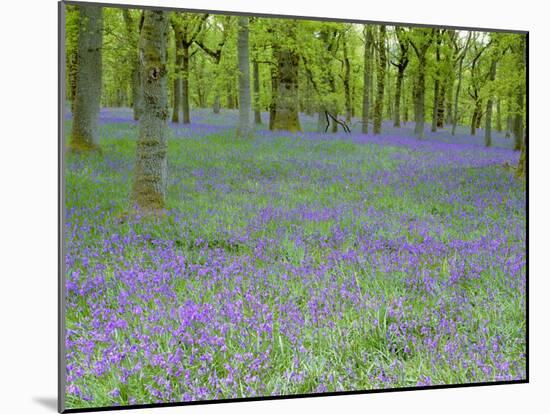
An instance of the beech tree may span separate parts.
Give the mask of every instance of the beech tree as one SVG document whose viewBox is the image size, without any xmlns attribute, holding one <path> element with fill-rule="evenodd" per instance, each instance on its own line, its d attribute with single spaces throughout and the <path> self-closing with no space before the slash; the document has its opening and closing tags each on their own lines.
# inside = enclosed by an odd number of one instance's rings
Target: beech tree
<svg viewBox="0 0 550 414">
<path fill-rule="evenodd" d="M 76 151 L 87 151 L 99 149 L 99 140 L 98 119 L 100 106 L 102 69 L 102 7 L 90 5 L 79 5 L 79 28 L 77 52 L 78 63 L 76 68 L 74 106 L 72 130 L 70 148 Z"/>
<path fill-rule="evenodd" d="M 387 59 L 386 56 L 386 27 L 382 25 L 379 27 L 377 43 L 378 60 L 377 69 L 377 88 L 373 119 L 373 130 L 374 134 L 380 134 L 381 130 L 384 95 L 385 79 Z"/>
<path fill-rule="evenodd" d="M 140 118 L 135 167 L 131 199 L 134 206 L 145 213 L 156 212 L 165 208 L 167 179 L 167 149 L 166 134 L 168 114 L 167 91 L 167 31 L 169 27 L 169 18 L 165 11 L 146 10 L 144 14 L 144 19 L 139 41 L 141 86 L 143 95 L 143 111 Z"/>
<path fill-rule="evenodd" d="M 171 24 L 174 30 L 176 49 L 176 55 L 180 57 L 177 63 L 176 77 L 181 79 L 181 98 L 183 117 L 183 124 L 189 124 L 191 121 L 190 115 L 189 90 L 189 63 L 191 56 L 190 49 L 199 33 L 202 29 L 204 21 L 208 18 L 208 14 L 182 13 L 172 13 L 171 20 Z"/>
<path fill-rule="evenodd" d="M 251 109 L 250 82 L 249 39 L 249 21 L 248 17 L 242 16 L 238 18 L 238 56 L 239 78 L 239 121 L 237 129 L 237 137 L 248 137 L 251 132 L 251 125 L 250 121 Z"/>
<path fill-rule="evenodd" d="M 427 52 L 432 44 L 432 40 L 436 29 L 414 28 L 416 29 L 411 29 L 411 36 L 409 36 L 409 42 L 413 49 L 417 60 L 416 80 L 413 86 L 415 121 L 415 127 L 414 132 L 419 138 L 423 138 L 424 134 L 425 112 L 425 80 L 426 74 Z"/>
</svg>

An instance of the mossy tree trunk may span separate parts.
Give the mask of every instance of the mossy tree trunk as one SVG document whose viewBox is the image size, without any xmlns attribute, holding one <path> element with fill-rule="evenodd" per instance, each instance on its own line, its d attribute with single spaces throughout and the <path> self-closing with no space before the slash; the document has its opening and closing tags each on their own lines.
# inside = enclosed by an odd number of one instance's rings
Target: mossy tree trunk
<svg viewBox="0 0 550 414">
<path fill-rule="evenodd" d="M 364 25 L 364 38 L 365 36 L 364 53 L 363 85 L 362 108 L 362 134 L 368 134 L 369 124 L 368 126 L 370 109 L 369 107 L 370 103 L 371 85 L 372 60 L 373 42 L 372 25 Z"/>
<path fill-rule="evenodd" d="M 398 62 L 394 63 L 390 61 L 397 69 L 396 84 L 394 98 L 393 126 L 399 128 L 401 125 L 401 99 L 404 75 L 409 62 L 408 53 L 408 43 L 404 36 L 402 28 L 398 27 L 395 28 L 400 50 Z"/>
<path fill-rule="evenodd" d="M 496 121 L 495 130 L 498 132 L 502 132 L 502 115 L 501 104 L 501 100 L 498 96 L 496 102 Z"/>
<path fill-rule="evenodd" d="M 369 121 L 370 105 L 372 65 L 372 52 L 374 40 L 373 41 L 372 26 L 370 25 L 364 25 L 363 32 L 365 36 L 365 44 L 363 56 L 363 110 L 361 120 L 361 131 L 364 135 L 369 133 Z"/>
<path fill-rule="evenodd" d="M 237 47 L 239 78 L 239 118 L 237 132 L 237 137 L 249 137 L 251 133 L 251 105 L 250 82 L 249 38 L 249 18 L 241 15 L 238 19 L 238 32 Z"/>
<path fill-rule="evenodd" d="M 346 35 L 344 33 L 343 38 L 343 58 L 344 72 L 343 83 L 345 99 L 346 117 L 346 122 L 350 122 L 352 118 L 352 106 L 351 79 L 351 66 L 349 57 L 348 52 L 348 47 L 346 39 Z"/>
<path fill-rule="evenodd" d="M 380 25 L 379 29 L 377 45 L 378 56 L 377 75 L 377 87 L 373 118 L 373 131 L 375 135 L 381 133 L 382 118 L 384 97 L 384 93 L 386 69 L 387 60 L 385 40 L 386 40 L 386 29 L 385 25 Z"/>
<path fill-rule="evenodd" d="M 77 50 L 78 58 L 78 64 L 76 76 L 76 88 L 70 149 L 78 151 L 86 151 L 99 149 L 99 135 L 98 120 L 101 96 L 102 58 L 102 8 L 97 6 L 80 5 L 80 27 Z"/>
<path fill-rule="evenodd" d="M 485 127 L 484 142 L 486 147 L 490 147 L 492 144 L 492 122 L 493 104 L 494 104 L 492 92 L 488 98 L 486 106 L 485 117 Z M 496 77 L 497 63 L 497 57 L 496 55 L 492 57 L 489 75 L 489 81 L 491 84 L 491 88 L 493 85 Z"/>
<path fill-rule="evenodd" d="M 189 52 L 189 47 L 186 43 L 182 47 L 182 73 L 181 92 L 182 104 L 183 124 L 190 124 L 191 120 L 190 114 L 189 91 L 189 59 L 190 61 Z"/>
<path fill-rule="evenodd" d="M 260 81 L 259 64 L 257 60 L 254 60 L 253 65 L 253 78 L 254 110 L 254 124 L 262 124 L 261 116 L 260 97 Z"/>
<path fill-rule="evenodd" d="M 425 111 L 425 87 L 426 65 L 427 60 L 426 56 L 427 52 L 431 45 L 435 29 L 416 29 L 418 36 L 417 40 L 410 39 L 410 44 L 415 52 L 418 61 L 418 65 L 415 82 L 413 86 L 414 102 L 415 127 L 414 132 L 420 140 L 424 135 Z"/>
<path fill-rule="evenodd" d="M 137 146 L 135 167 L 131 199 L 134 206 L 139 210 L 148 213 L 159 211 L 165 207 L 167 178 L 167 149 L 166 134 L 168 114 L 166 51 L 168 20 L 166 12 L 160 11 L 146 10 L 140 38 L 141 74 L 144 101 L 143 112 L 140 118 L 139 135 Z"/>
<path fill-rule="evenodd" d="M 175 72 L 173 88 L 173 95 L 172 122 L 175 123 L 179 123 L 180 104 L 184 103 L 183 102 L 182 92 L 183 82 L 182 76 L 183 56 L 183 52 L 182 48 L 183 40 L 183 35 L 180 30 L 176 27 L 174 27 L 175 42 L 175 46 L 174 50 L 175 54 L 174 60 L 175 66 Z"/>
<path fill-rule="evenodd" d="M 143 12 L 142 12 L 139 25 L 137 25 L 132 16 L 129 9 L 123 9 L 122 13 L 126 28 L 127 36 L 132 48 L 134 51 L 131 63 L 131 96 L 134 120 L 138 120 L 141 112 L 142 99 L 140 74 L 139 55 L 139 48 L 138 44 L 139 38 L 139 32 L 141 28 L 143 17 Z"/>
<path fill-rule="evenodd" d="M 299 64 L 300 60 L 297 52 L 292 46 L 286 45 L 282 45 L 276 49 L 277 73 L 277 88 L 273 126 L 273 130 L 284 130 L 292 132 L 302 131 L 299 118 L 299 106 L 298 83 Z M 296 33 L 295 24 L 285 26 L 285 36 L 295 43 Z"/>
<path fill-rule="evenodd" d="M 440 84 L 441 70 L 440 66 L 441 56 L 441 52 L 440 54 L 442 40 L 441 33 L 441 29 L 435 29 L 436 40 L 435 43 L 435 64 L 434 83 L 433 106 L 432 117 L 431 132 L 436 132 L 437 130 L 438 109 L 440 90 Z"/>
</svg>

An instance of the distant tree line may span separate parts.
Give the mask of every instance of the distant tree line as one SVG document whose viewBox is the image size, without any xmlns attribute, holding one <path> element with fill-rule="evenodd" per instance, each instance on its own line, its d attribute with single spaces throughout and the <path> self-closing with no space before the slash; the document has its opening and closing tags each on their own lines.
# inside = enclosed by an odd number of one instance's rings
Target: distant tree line
<svg viewBox="0 0 550 414">
<path fill-rule="evenodd" d="M 467 125 L 471 135 L 477 135 L 483 126 L 485 146 L 491 146 L 493 131 L 503 132 L 514 141 L 514 149 L 525 151 L 526 38 L 524 34 L 472 32 L 449 29 L 326 22 L 290 19 L 260 18 L 87 6 L 66 6 L 66 51 L 67 97 L 73 116 L 70 149 L 77 151 L 99 150 L 98 119 L 99 106 L 119 107 L 130 106 L 141 125 L 132 200 L 140 207 L 156 210 L 164 206 L 166 179 L 166 122 L 192 124 L 191 109 L 211 107 L 214 114 L 230 109 L 240 109 L 236 136 L 249 137 L 255 124 L 262 123 L 261 112 L 268 112 L 270 130 L 302 131 L 299 113 L 317 114 L 317 132 L 349 131 L 353 123 L 360 123 L 362 133 L 380 134 L 384 127 L 383 120 L 390 120 L 393 127 L 399 128 L 413 121 L 415 134 L 420 140 L 424 137 L 426 125 L 434 132 L 447 127 L 454 136 L 459 125 Z"/>
</svg>

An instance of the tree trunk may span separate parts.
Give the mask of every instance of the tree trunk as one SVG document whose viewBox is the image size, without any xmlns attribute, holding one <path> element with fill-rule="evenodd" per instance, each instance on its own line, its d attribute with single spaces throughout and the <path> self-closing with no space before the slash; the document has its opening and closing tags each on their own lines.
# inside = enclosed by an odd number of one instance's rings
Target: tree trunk
<svg viewBox="0 0 550 414">
<path fill-rule="evenodd" d="M 350 82 L 351 82 L 351 67 L 348 55 L 347 44 L 344 35 L 343 47 L 343 51 L 344 57 L 343 61 L 344 65 L 344 75 L 343 82 L 345 98 L 346 118 L 346 122 L 350 122 L 352 117 L 352 102 Z"/>
<path fill-rule="evenodd" d="M 71 105 L 71 112 L 74 113 L 75 100 L 76 96 L 77 83 L 78 63 L 78 53 L 75 49 L 71 55 L 67 57 L 68 61 L 68 71 L 69 93 L 69 98 Z"/>
<path fill-rule="evenodd" d="M 299 56 L 294 50 L 280 48 L 277 52 L 278 76 L 278 89 L 276 99 L 276 107 L 273 125 L 273 130 L 285 130 L 293 132 L 301 131 L 301 127 L 298 112 L 299 101 L 298 96 L 298 78 Z"/>
<path fill-rule="evenodd" d="M 414 98 L 415 120 L 415 127 L 414 132 L 419 138 L 423 138 L 424 134 L 424 124 L 425 118 L 424 114 L 425 94 L 425 58 L 421 58 L 423 59 L 419 59 L 419 64 L 417 76 L 417 81 L 414 87 Z"/>
<path fill-rule="evenodd" d="M 445 123 L 445 100 L 447 92 L 447 79 L 442 84 L 440 88 L 439 93 L 437 104 L 437 125 L 436 123 L 437 128 L 443 128 Z"/>
<path fill-rule="evenodd" d="M 400 67 L 399 65 L 396 80 L 396 85 L 394 99 L 394 121 L 393 126 L 399 128 L 401 127 L 401 119 L 400 121 L 401 111 L 400 107 L 401 99 L 401 94 L 403 82 L 405 68 Z"/>
<path fill-rule="evenodd" d="M 189 46 L 183 43 L 182 48 L 182 75 L 181 90 L 182 102 L 183 120 L 183 124 L 190 124 L 190 114 L 189 91 Z"/>
<path fill-rule="evenodd" d="M 474 110 L 472 114 L 472 116 L 470 126 L 470 135 L 475 136 L 477 131 L 478 125 L 480 124 L 481 114 L 481 102 L 482 101 L 478 100 L 475 103 Z"/>
<path fill-rule="evenodd" d="M 522 146 L 523 134 L 523 112 L 524 102 L 523 91 L 520 89 L 516 96 L 516 109 L 515 114 L 513 120 L 513 128 L 512 130 L 514 138 L 514 150 L 516 151 L 520 150 Z"/>
<path fill-rule="evenodd" d="M 458 111 L 459 97 L 461 89 L 462 77 L 462 72 L 463 62 L 464 58 L 463 57 L 459 60 L 458 77 L 457 85 L 454 100 L 454 105 L 452 123 L 453 121 L 451 134 L 454 136 L 456 132 L 456 128 L 458 123 Z"/>
<path fill-rule="evenodd" d="M 386 60 L 385 39 L 386 27 L 382 24 L 379 29 L 378 50 L 377 84 L 376 100 L 374 105 L 373 126 L 373 132 L 375 135 L 380 134 L 381 130 L 384 95 L 386 64 L 387 64 Z"/>
<path fill-rule="evenodd" d="M 260 86 L 259 67 L 259 63 L 254 59 L 253 66 L 253 77 L 254 77 L 253 81 L 254 103 L 254 124 L 262 124 L 261 116 L 260 99 Z"/>
<path fill-rule="evenodd" d="M 491 94 L 487 100 L 485 116 L 485 134 L 484 139 L 486 148 L 492 146 L 492 123 L 493 101 L 493 91 L 491 91 Z M 489 81 L 492 87 L 494 83 L 496 76 L 497 62 L 497 58 L 495 55 L 491 61 L 491 65 L 489 75 Z"/>
<path fill-rule="evenodd" d="M 94 5 L 80 5 L 80 30 L 78 38 L 78 66 L 76 76 L 76 90 L 74 106 L 72 132 L 70 146 L 72 150 L 85 151 L 99 149 L 99 133 L 98 120 L 101 96 L 102 58 L 102 8 Z"/>
<path fill-rule="evenodd" d="M 501 103 L 501 99 L 499 98 L 497 98 L 496 105 L 496 123 L 495 128 L 497 132 L 502 132 L 502 118 Z"/>
<path fill-rule="evenodd" d="M 237 48 L 239 75 L 239 119 L 237 133 L 237 137 L 249 137 L 251 133 L 251 121 L 250 123 L 251 108 L 249 56 L 249 18 L 241 15 L 238 19 L 238 33 Z"/>
<path fill-rule="evenodd" d="M 276 112 L 277 99 L 278 91 L 278 80 L 277 71 L 275 67 L 271 65 L 271 101 L 269 107 L 269 129 L 272 130 L 274 129 L 274 124 Z"/>
<path fill-rule="evenodd" d="M 362 118 L 362 134 L 368 134 L 369 111 L 370 107 L 371 84 L 372 62 L 372 51 L 373 43 L 372 26 L 368 25 L 364 25 L 365 42 L 364 49 L 364 61 L 363 82 L 364 80 L 363 93 Z"/>
<path fill-rule="evenodd" d="M 173 99 L 172 122 L 175 123 L 179 123 L 179 113 L 181 98 L 181 79 L 180 79 L 176 76 L 173 83 Z"/>
<path fill-rule="evenodd" d="M 180 33 L 176 33 L 175 46 L 175 74 L 173 90 L 173 100 L 172 123 L 179 123 L 180 102 L 183 102 L 182 95 L 182 78 L 181 73 L 183 61 L 182 40 Z"/>
<path fill-rule="evenodd" d="M 407 93 L 402 93 L 402 98 L 403 118 L 403 123 L 406 125 L 408 121 L 408 115 L 409 117 L 408 108 Z M 407 91 L 406 86 L 406 81 L 404 77 L 403 82 L 403 90 Z"/>
<path fill-rule="evenodd" d="M 142 88 L 144 99 L 143 113 L 140 119 L 139 136 L 136 154 L 136 161 L 132 192 L 132 203 L 139 210 L 147 213 L 162 210 L 165 206 L 167 179 L 167 158 L 166 123 L 168 118 L 166 50 L 168 20 L 166 12 L 147 10 L 144 13 L 144 19 L 140 42 Z"/>
<path fill-rule="evenodd" d="M 128 38 L 134 51 L 131 63 L 131 99 L 133 111 L 133 117 L 135 121 L 139 119 L 142 101 L 141 94 L 141 88 L 139 60 L 139 46 L 138 44 L 139 30 L 130 13 L 130 9 L 123 9 L 122 13 L 126 28 Z"/>
</svg>

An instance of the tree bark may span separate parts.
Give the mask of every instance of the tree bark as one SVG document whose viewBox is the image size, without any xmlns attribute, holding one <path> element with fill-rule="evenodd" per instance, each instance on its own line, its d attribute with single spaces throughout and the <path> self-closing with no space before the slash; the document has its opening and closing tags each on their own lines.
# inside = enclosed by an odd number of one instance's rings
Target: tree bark
<svg viewBox="0 0 550 414">
<path fill-rule="evenodd" d="M 99 133 L 98 120 L 101 96 L 102 56 L 102 8 L 94 5 L 80 5 L 80 29 L 77 48 L 78 60 L 78 65 L 76 77 L 76 89 L 73 118 L 72 132 L 70 146 L 72 150 L 80 151 L 99 150 Z"/>
<path fill-rule="evenodd" d="M 131 96 L 134 120 L 138 120 L 141 112 L 142 99 L 140 74 L 139 53 L 139 48 L 138 41 L 140 28 L 138 28 L 131 15 L 129 9 L 123 9 L 123 16 L 125 23 L 127 34 L 130 41 L 135 52 L 131 62 Z"/>
<path fill-rule="evenodd" d="M 425 84 L 426 62 L 426 54 L 431 44 L 434 32 L 434 31 L 427 32 L 426 29 L 418 29 L 421 34 L 421 40 L 417 44 L 411 40 L 410 43 L 414 50 L 418 59 L 418 66 L 416 83 L 413 88 L 414 96 L 415 122 L 415 127 L 414 132 L 420 140 L 424 135 L 425 113 Z"/>
<path fill-rule="evenodd" d="M 436 59 L 436 67 L 434 77 L 434 87 L 433 106 L 432 117 L 431 132 L 437 132 L 437 121 L 439 109 L 438 109 L 440 89 L 440 52 L 441 42 L 442 42 L 440 29 L 436 29 L 436 49 L 435 53 Z"/>
<path fill-rule="evenodd" d="M 271 73 L 271 101 L 269 107 L 269 129 L 274 131 L 274 124 L 276 112 L 277 99 L 278 91 L 278 78 L 277 71 L 275 66 L 271 66 L 270 75 Z"/>
<path fill-rule="evenodd" d="M 364 49 L 364 61 L 363 82 L 364 80 L 363 93 L 362 118 L 362 134 L 368 134 L 368 127 L 370 107 L 371 84 L 372 62 L 373 37 L 372 30 L 372 26 L 368 25 L 364 25 L 365 42 Z"/>
<path fill-rule="evenodd" d="M 350 84 L 351 80 L 351 67 L 349 58 L 348 53 L 348 48 L 345 36 L 344 34 L 343 39 L 343 53 L 344 75 L 343 82 L 345 98 L 346 118 L 346 122 L 350 122 L 352 117 L 352 103 L 351 88 Z"/>
<path fill-rule="evenodd" d="M 189 46 L 183 43 L 182 48 L 182 75 L 181 90 L 182 104 L 183 120 L 183 124 L 190 124 L 191 121 L 190 116 L 189 89 Z"/>
<path fill-rule="evenodd" d="M 502 132 L 502 116 L 501 103 L 501 99 L 499 98 L 497 98 L 496 103 L 496 121 L 495 130 L 498 132 Z"/>
<path fill-rule="evenodd" d="M 491 94 L 487 100 L 485 116 L 485 133 L 484 140 L 486 148 L 492 146 L 492 123 L 493 101 L 493 91 L 491 91 Z M 489 81 L 492 87 L 496 77 L 497 61 L 497 57 L 496 55 L 491 59 L 491 64 L 489 76 Z"/>
<path fill-rule="evenodd" d="M 520 89 L 516 94 L 516 109 L 515 114 L 513 120 L 513 127 L 512 131 L 514 138 L 514 150 L 517 151 L 521 150 L 522 146 L 523 135 L 523 112 L 524 102 L 523 91 Z"/>
<path fill-rule="evenodd" d="M 400 50 L 399 60 L 397 64 L 393 64 L 397 69 L 396 83 L 394 99 L 394 104 L 393 123 L 394 127 L 401 128 L 401 98 L 404 79 L 404 74 L 409 62 L 408 53 L 408 43 L 406 39 L 404 39 L 402 32 L 403 28 L 397 27 L 395 28 Z M 405 114 L 404 112 L 405 122 L 407 117 L 405 103 L 404 105 Z"/>
<path fill-rule="evenodd" d="M 167 179 L 167 156 L 166 125 L 168 117 L 166 51 L 168 20 L 166 12 L 161 11 L 145 10 L 144 15 L 144 21 L 140 41 L 141 70 L 142 88 L 144 99 L 143 113 L 140 119 L 139 136 L 136 153 L 136 161 L 131 199 L 134 206 L 139 210 L 146 213 L 155 212 L 165 207 Z"/>
<path fill-rule="evenodd" d="M 285 130 L 293 132 L 301 131 L 301 127 L 298 112 L 299 105 L 298 92 L 298 79 L 299 57 L 296 51 L 289 48 L 278 47 L 277 50 L 277 78 L 278 90 L 277 90 L 275 115 L 273 125 L 273 130 Z M 295 30 L 293 26 L 288 33 L 289 37 L 296 37 Z"/>
<path fill-rule="evenodd" d="M 375 135 L 380 134 L 381 130 L 384 95 L 386 64 L 387 64 L 386 57 L 385 39 L 386 27 L 382 24 L 379 30 L 378 49 L 377 86 L 377 90 L 374 108 L 373 123 L 373 132 Z"/>
<path fill-rule="evenodd" d="M 261 116 L 260 99 L 260 83 L 259 68 L 259 64 L 257 60 L 253 60 L 253 82 L 254 104 L 254 123 L 260 125 L 258 124 L 262 124 Z"/>
<path fill-rule="evenodd" d="M 239 77 L 239 119 L 237 131 L 237 137 L 249 137 L 251 133 L 251 124 L 250 120 L 251 110 L 250 80 L 249 45 L 249 18 L 245 16 L 240 16 L 238 20 L 238 35 L 237 46 Z"/>
<path fill-rule="evenodd" d="M 175 123 L 179 123 L 180 102 L 183 102 L 182 91 L 182 78 L 181 74 L 183 62 L 182 40 L 182 34 L 176 28 L 175 33 L 175 74 L 173 90 L 174 94 L 173 99 L 172 122 Z"/>
</svg>

